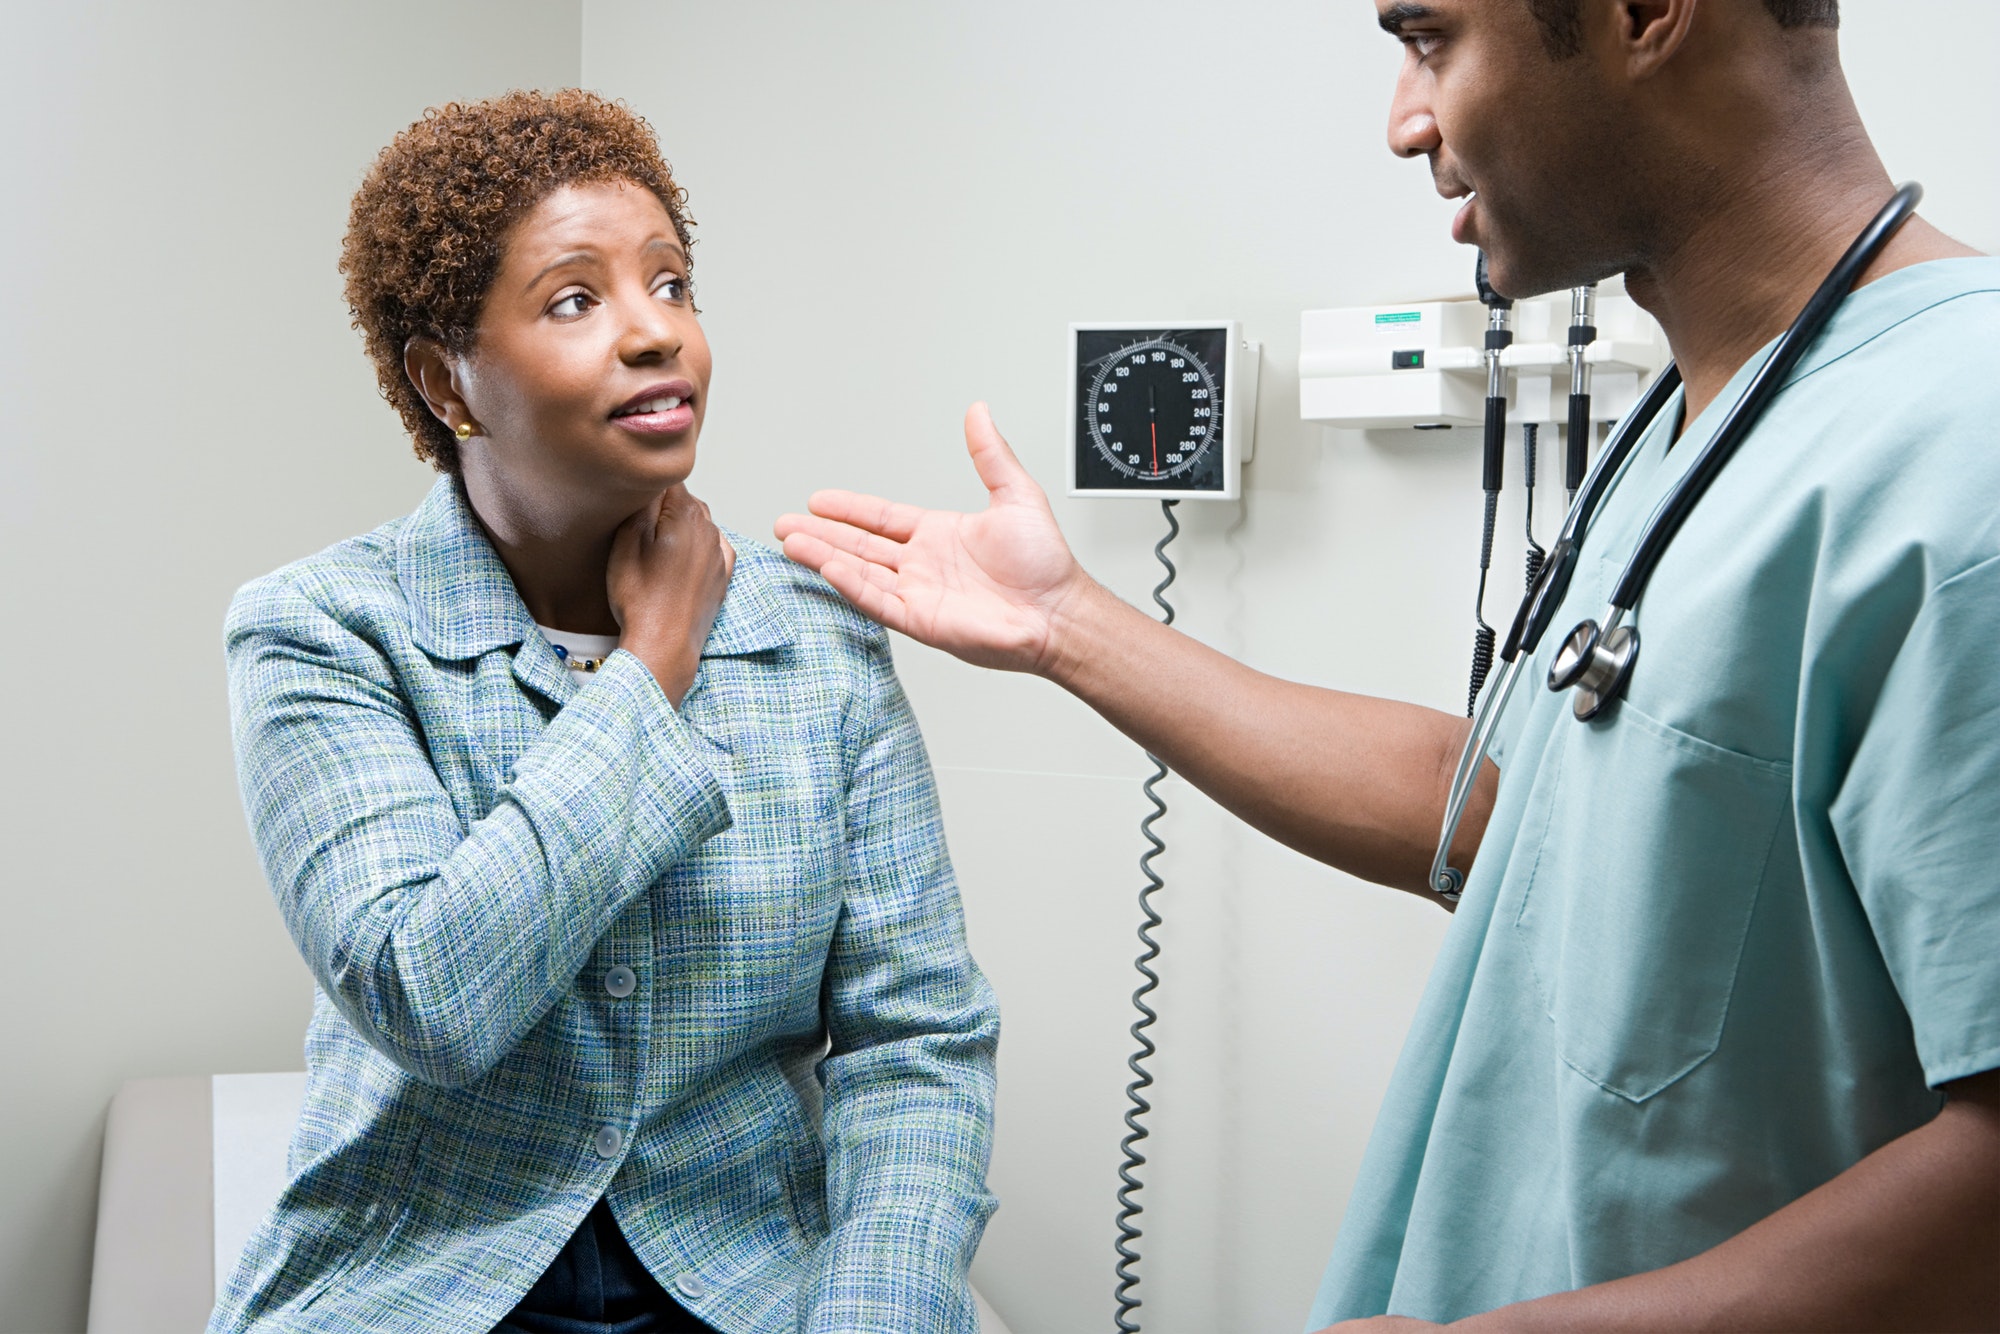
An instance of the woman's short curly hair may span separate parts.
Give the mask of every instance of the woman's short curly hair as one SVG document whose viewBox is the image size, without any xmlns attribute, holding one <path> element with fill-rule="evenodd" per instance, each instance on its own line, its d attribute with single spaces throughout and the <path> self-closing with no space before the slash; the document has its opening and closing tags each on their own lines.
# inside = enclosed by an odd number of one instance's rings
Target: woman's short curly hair
<svg viewBox="0 0 2000 1334">
<path fill-rule="evenodd" d="M 458 472 L 458 441 L 432 414 L 403 371 L 404 348 L 413 337 L 432 338 L 454 353 L 470 350 L 484 299 L 499 268 L 508 234 L 517 221 L 553 191 L 574 184 L 624 180 L 651 191 L 666 208 L 683 248 L 692 246 L 685 191 L 676 184 L 648 122 L 624 106 L 576 88 L 549 93 L 517 91 L 485 101 L 432 108 L 382 150 L 354 197 L 340 263 L 354 326 L 362 332 L 383 396 L 399 411 L 419 454 L 441 472 Z"/>
</svg>

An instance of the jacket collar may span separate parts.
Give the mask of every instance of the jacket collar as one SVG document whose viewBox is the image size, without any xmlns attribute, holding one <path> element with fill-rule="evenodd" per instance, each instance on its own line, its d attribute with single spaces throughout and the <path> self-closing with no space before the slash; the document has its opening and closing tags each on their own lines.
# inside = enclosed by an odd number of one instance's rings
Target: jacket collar
<svg viewBox="0 0 2000 1334">
<path fill-rule="evenodd" d="M 539 637 L 505 567 L 479 525 L 454 478 L 440 478 L 417 509 L 404 521 L 397 535 L 397 576 L 409 608 L 413 639 L 435 658 L 463 660 Z M 735 656 L 775 649 L 794 642 L 795 634 L 777 577 L 743 537 L 726 533 L 740 553 L 731 584 L 702 654 L 703 658 Z M 565 678 L 559 669 L 549 683 Z"/>
<path fill-rule="evenodd" d="M 413 640 L 426 652 L 439 659 L 469 659 L 505 645 L 517 645 L 533 633 L 533 623 L 502 561 L 483 532 L 453 477 L 441 477 L 397 534 L 397 577 L 409 608 Z"/>
</svg>

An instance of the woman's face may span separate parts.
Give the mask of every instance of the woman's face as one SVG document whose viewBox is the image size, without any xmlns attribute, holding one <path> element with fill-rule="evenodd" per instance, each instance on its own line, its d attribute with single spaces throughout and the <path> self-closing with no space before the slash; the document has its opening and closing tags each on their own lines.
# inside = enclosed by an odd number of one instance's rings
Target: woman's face
<svg viewBox="0 0 2000 1334">
<path fill-rule="evenodd" d="M 565 509 L 597 498 L 635 510 L 691 473 L 711 370 L 711 354 L 689 297 L 687 257 L 665 208 L 653 193 L 633 184 L 611 182 L 562 188 L 545 198 L 516 225 L 483 306 L 473 350 L 459 361 L 453 378 L 479 434 L 460 449 L 465 464 L 531 510 Z"/>
</svg>

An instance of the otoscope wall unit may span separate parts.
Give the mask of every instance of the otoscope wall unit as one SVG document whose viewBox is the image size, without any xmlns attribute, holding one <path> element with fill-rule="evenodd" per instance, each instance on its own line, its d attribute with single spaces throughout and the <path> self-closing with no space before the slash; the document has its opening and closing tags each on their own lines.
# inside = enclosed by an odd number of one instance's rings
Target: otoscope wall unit
<svg viewBox="0 0 2000 1334">
<path fill-rule="evenodd" d="M 1485 419 L 1487 307 L 1475 299 L 1304 311 L 1302 315 L 1299 372 L 1301 418 L 1352 429 L 1481 427 Z M 1512 422 L 1564 426 L 1571 379 L 1572 294 L 1560 293 L 1514 303 L 1513 342 L 1500 353 Z M 1590 369 L 1591 420 L 1596 423 L 1618 421 L 1637 401 L 1641 388 L 1669 360 L 1665 339 L 1657 324 L 1626 295 L 1610 294 L 1595 298 L 1594 339 L 1584 346 L 1583 361 Z"/>
</svg>

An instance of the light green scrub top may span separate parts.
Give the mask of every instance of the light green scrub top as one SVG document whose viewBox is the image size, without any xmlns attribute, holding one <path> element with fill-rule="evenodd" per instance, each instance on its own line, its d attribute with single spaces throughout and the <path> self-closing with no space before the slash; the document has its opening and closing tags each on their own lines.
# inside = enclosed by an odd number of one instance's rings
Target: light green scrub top
<svg viewBox="0 0 2000 1334">
<path fill-rule="evenodd" d="M 1587 725 L 1544 686 L 1549 659 L 1572 624 L 1602 611 L 1648 517 L 1705 443 L 1764 355 L 1760 353 L 1669 451 L 1677 401 L 1637 451 L 1590 533 L 1571 592 L 1519 686 L 1501 730 L 1497 804 L 1376 1126 L 1308 1327 L 1384 1312 L 1442 1321 L 1675 1263 L 1723 1242 L 1935 1116 L 1943 1083 L 2000 1066 L 2000 259 L 1964 259 L 1907 267 L 1855 292 L 1670 545 L 1635 613 L 1643 645 L 1625 698 Z"/>
</svg>

